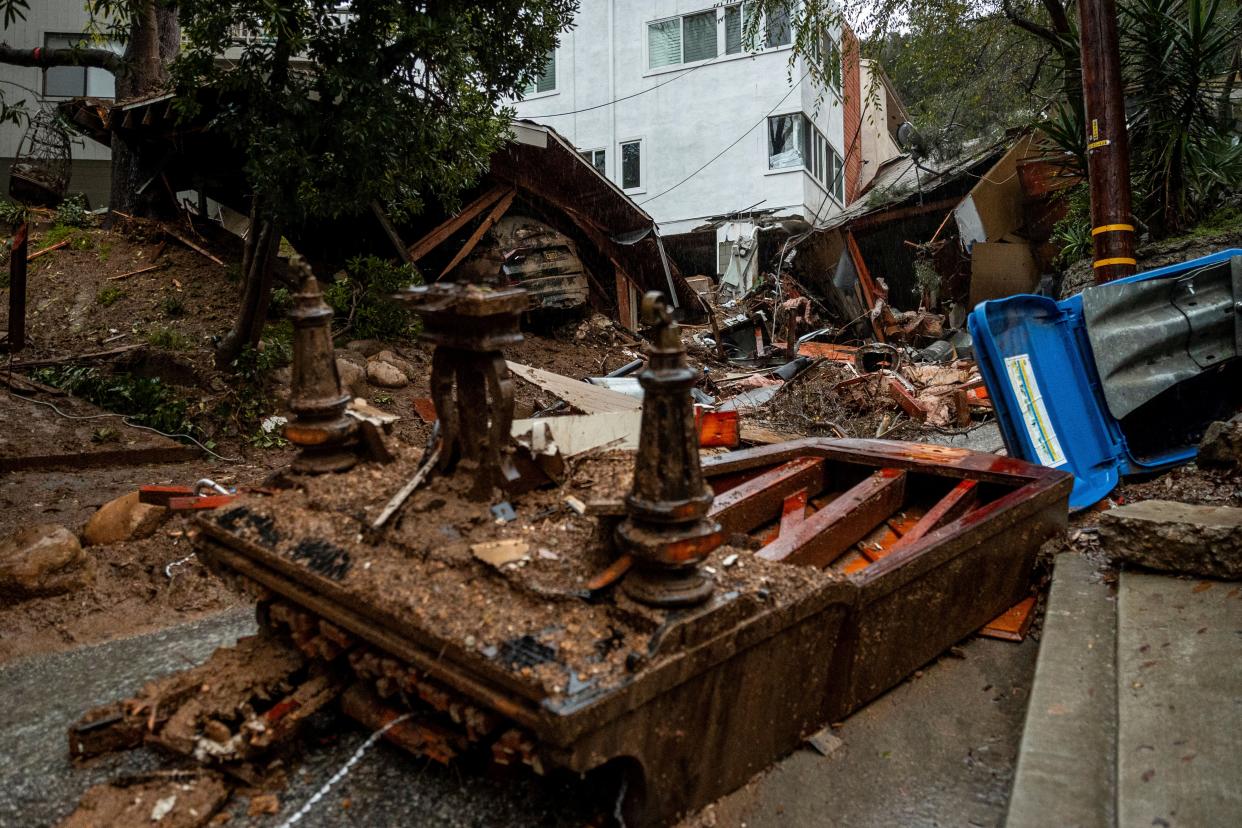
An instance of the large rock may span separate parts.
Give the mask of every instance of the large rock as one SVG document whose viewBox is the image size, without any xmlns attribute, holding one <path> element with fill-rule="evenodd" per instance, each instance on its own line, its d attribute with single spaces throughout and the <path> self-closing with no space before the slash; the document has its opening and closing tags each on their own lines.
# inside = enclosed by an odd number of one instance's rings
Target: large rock
<svg viewBox="0 0 1242 828">
<path fill-rule="evenodd" d="M 343 389 L 349 393 L 351 397 L 365 396 L 367 392 L 367 371 L 363 366 L 349 360 L 338 358 L 336 362 L 337 371 Z"/>
<path fill-rule="evenodd" d="M 373 360 L 368 363 L 366 371 L 367 380 L 372 384 L 384 388 L 401 388 L 408 384 L 407 376 L 398 367 L 386 362 Z"/>
<path fill-rule="evenodd" d="M 76 536 L 67 528 L 54 524 L 40 524 L 25 528 L 0 540 L 0 598 L 15 600 L 56 595 L 79 589 L 94 581 L 94 561 L 84 553 Z"/>
<path fill-rule="evenodd" d="M 135 491 L 117 498 L 103 505 L 88 521 L 83 533 L 83 539 L 87 545 L 103 545 L 149 537 L 160 527 L 168 515 L 168 510 L 163 507 L 140 503 L 139 494 Z"/>
<path fill-rule="evenodd" d="M 1242 421 L 1235 419 L 1227 422 L 1216 421 L 1210 424 L 1199 446 L 1197 463 L 1202 466 L 1237 467 L 1242 461 Z"/>
<path fill-rule="evenodd" d="M 389 350 L 385 350 L 378 353 L 371 358 L 371 361 L 385 362 L 399 369 L 407 378 L 411 380 L 415 378 L 415 370 L 412 364 L 408 361 Z"/>
<path fill-rule="evenodd" d="M 1103 549 L 1112 559 L 1153 569 L 1227 579 L 1242 579 L 1242 508 L 1192 505 L 1173 501 L 1150 500 L 1124 505 L 1103 513 L 1100 522 L 1100 536 Z"/>
</svg>

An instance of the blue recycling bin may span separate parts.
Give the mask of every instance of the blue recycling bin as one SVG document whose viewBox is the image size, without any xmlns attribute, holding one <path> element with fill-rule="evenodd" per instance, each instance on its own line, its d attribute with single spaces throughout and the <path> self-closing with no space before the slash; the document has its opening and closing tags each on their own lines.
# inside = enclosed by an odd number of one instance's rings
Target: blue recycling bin
<svg viewBox="0 0 1242 828">
<path fill-rule="evenodd" d="M 1072 510 L 1086 508 L 1109 494 L 1123 475 L 1157 471 L 1194 459 L 1199 434 L 1211 419 L 1226 417 L 1238 407 L 1241 333 L 1238 310 L 1242 307 L 1242 250 L 1232 249 L 1095 287 L 1062 301 L 1034 295 L 1019 295 L 980 303 L 967 317 L 976 357 L 1010 455 L 1073 473 L 1075 480 L 1069 503 Z"/>
</svg>

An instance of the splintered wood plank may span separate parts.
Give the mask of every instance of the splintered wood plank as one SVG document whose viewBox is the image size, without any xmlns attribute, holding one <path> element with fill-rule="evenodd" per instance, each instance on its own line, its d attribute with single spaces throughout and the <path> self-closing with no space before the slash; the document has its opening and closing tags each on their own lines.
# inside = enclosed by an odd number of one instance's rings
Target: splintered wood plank
<svg viewBox="0 0 1242 828">
<path fill-rule="evenodd" d="M 977 481 L 967 479 L 960 482 L 919 520 L 916 525 L 903 535 L 890 551 L 894 551 L 912 544 L 939 527 L 961 516 L 973 508 L 977 501 Z"/>
<path fill-rule="evenodd" d="M 766 559 L 819 567 L 831 564 L 890 516 L 903 503 L 907 474 L 901 470 L 885 468 L 879 471 L 853 487 L 819 511 L 807 518 L 794 532 L 783 534 L 756 554 Z"/>
<path fill-rule="evenodd" d="M 509 361 L 507 365 L 512 373 L 561 399 L 574 408 L 587 414 L 639 410 L 643 404 L 640 400 L 610 389 L 588 383 L 548 371 Z"/>
<path fill-rule="evenodd" d="M 731 488 L 716 497 L 708 516 L 720 523 L 726 533 L 748 532 L 778 516 L 787 497 L 800 491 L 818 493 L 825 485 L 826 461 L 819 457 L 804 457 L 793 460 Z"/>
</svg>

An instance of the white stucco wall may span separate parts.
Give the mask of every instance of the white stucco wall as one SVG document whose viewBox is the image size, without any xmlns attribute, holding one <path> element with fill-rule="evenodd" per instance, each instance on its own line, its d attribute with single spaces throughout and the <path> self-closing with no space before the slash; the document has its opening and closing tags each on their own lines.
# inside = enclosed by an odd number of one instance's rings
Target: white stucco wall
<svg viewBox="0 0 1242 828">
<path fill-rule="evenodd" d="M 859 129 L 861 143 L 860 148 L 863 161 L 859 184 L 860 189 L 865 188 L 885 162 L 902 154 L 889 129 L 890 113 L 889 95 L 879 73 L 883 71 L 871 61 L 865 59 L 860 62 L 860 87 L 862 91 L 862 121 Z"/>
<path fill-rule="evenodd" d="M 800 169 L 768 170 L 766 115 L 802 112 L 812 119 L 839 154 L 843 154 L 842 108 L 835 92 L 818 96 L 799 61 L 791 69 L 789 47 L 765 50 L 756 54 L 721 55 L 706 63 L 647 69 L 647 23 L 667 17 L 718 8 L 708 0 L 583 0 L 573 30 L 563 36 L 556 55 L 557 88 L 515 103 L 518 116 L 550 125 L 582 150 L 606 149 L 606 176 L 620 184 L 620 144 L 635 139 L 642 139 L 642 186 L 627 192 L 657 220 L 666 235 L 688 231 L 710 216 L 742 210 L 762 201 L 761 208 L 780 208 L 781 213 L 826 217 L 841 208 L 810 175 Z M 722 151 L 723 155 L 675 189 L 666 192 Z M 718 25 L 723 26 L 723 11 L 718 12 Z"/>
</svg>

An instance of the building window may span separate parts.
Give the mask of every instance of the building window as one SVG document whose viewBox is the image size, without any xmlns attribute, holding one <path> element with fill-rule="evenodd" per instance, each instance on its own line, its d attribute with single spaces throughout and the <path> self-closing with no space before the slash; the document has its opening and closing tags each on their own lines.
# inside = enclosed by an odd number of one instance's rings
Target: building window
<svg viewBox="0 0 1242 828">
<path fill-rule="evenodd" d="M 831 154 L 832 160 L 833 177 L 831 191 L 838 202 L 844 204 L 844 178 L 845 174 L 844 161 L 834 150 Z"/>
<path fill-rule="evenodd" d="M 115 98 L 115 79 L 111 72 L 97 67 L 62 66 L 45 69 L 43 74 L 44 96 L 50 98 L 63 98 L 87 96 L 102 98 Z M 121 44 L 115 42 L 93 43 L 82 33 L 74 34 L 46 34 L 44 40 L 44 47 L 49 50 L 80 48 L 105 48 L 122 55 L 124 50 Z"/>
<path fill-rule="evenodd" d="M 800 112 L 791 114 L 768 117 L 768 151 L 769 169 L 781 169 L 803 166 L 810 154 L 803 150 L 809 139 L 807 120 Z"/>
<path fill-rule="evenodd" d="M 606 154 L 604 149 L 580 151 L 580 155 L 598 171 L 602 175 L 606 175 Z"/>
<path fill-rule="evenodd" d="M 672 19 L 648 24 L 648 42 L 649 68 L 656 68 L 679 63 L 681 59 L 681 23 L 680 18 Z"/>
<path fill-rule="evenodd" d="M 636 140 L 620 144 L 621 158 L 621 185 L 624 190 L 638 189 L 642 186 L 641 169 L 641 141 Z"/>
<path fill-rule="evenodd" d="M 721 54 L 730 55 L 746 51 L 745 28 L 752 11 L 751 2 L 734 3 L 725 6 L 720 13 L 714 8 L 709 10 L 653 22 L 647 24 L 648 69 L 712 60 Z M 768 15 L 762 36 L 764 46 L 771 48 L 791 45 L 792 41 L 791 14 L 787 5 Z"/>
<path fill-rule="evenodd" d="M 541 71 L 524 90 L 525 96 L 552 91 L 556 90 L 556 53 L 554 48 L 549 53 Z"/>
<path fill-rule="evenodd" d="M 828 85 L 839 93 L 842 87 L 842 57 L 840 45 L 837 41 L 830 37 L 826 37 L 824 51 L 825 59 L 824 72 Z"/>
<path fill-rule="evenodd" d="M 786 6 L 771 12 L 767 15 L 765 31 L 765 46 L 769 48 L 790 45 L 792 41 L 792 29 L 789 8 Z"/>
<path fill-rule="evenodd" d="M 725 54 L 736 54 L 743 51 L 744 15 L 743 4 L 737 4 L 724 7 Z"/>
<path fill-rule="evenodd" d="M 683 62 L 687 63 L 715 58 L 717 54 L 717 12 L 713 9 L 708 11 L 682 17 L 683 35 Z"/>
</svg>

